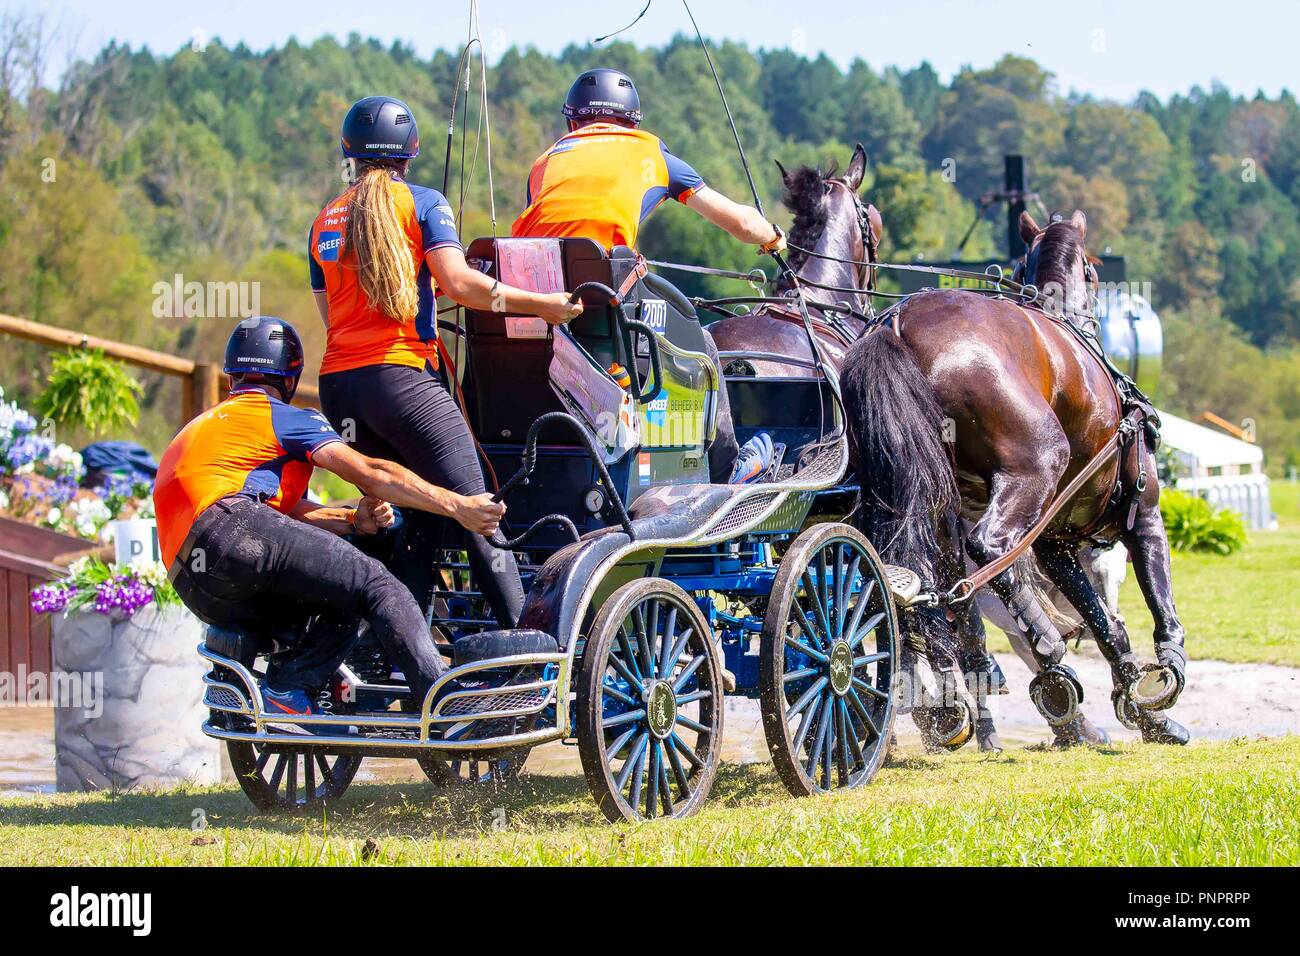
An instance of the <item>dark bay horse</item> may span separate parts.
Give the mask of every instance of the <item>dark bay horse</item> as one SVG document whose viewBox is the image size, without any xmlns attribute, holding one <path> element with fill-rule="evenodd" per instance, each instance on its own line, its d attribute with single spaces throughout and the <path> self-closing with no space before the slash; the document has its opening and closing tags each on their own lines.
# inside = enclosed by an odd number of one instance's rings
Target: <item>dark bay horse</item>
<svg viewBox="0 0 1300 956">
<path fill-rule="evenodd" d="M 1110 373 L 1066 323 L 1086 317 L 1091 275 L 1084 247 L 1087 219 L 1078 211 L 1041 228 L 1026 214 L 1019 225 L 1028 247 L 1022 278 L 1044 292 L 1036 306 L 967 291 L 928 291 L 906 298 L 892 318 L 855 341 L 843 363 L 842 389 L 857 447 L 863 527 L 890 563 L 931 570 L 940 589 L 964 574 L 964 551 L 979 565 L 989 564 L 1018 547 L 1052 501 L 1114 437 L 1126 410 Z M 1188 732 L 1159 711 L 1172 706 L 1184 686 L 1184 635 L 1172 598 L 1168 545 L 1158 506 L 1154 440 L 1141 428 L 1075 493 L 1032 547 L 1041 568 L 1093 630 L 1112 671 L 1116 715 L 1150 742 L 1186 743 Z M 1040 670 L 1030 691 L 1050 723 L 1061 727 L 1077 721 L 1081 687 L 1062 661 L 1064 644 L 1021 569 L 1013 564 L 990 584 L 1024 630 Z M 1123 625 L 1112 617 L 1079 566 L 1078 552 L 1085 541 L 1121 541 L 1132 556 L 1135 573 L 1155 622 L 1156 665 L 1139 664 Z"/>
<path fill-rule="evenodd" d="M 846 307 L 842 312 L 810 308 L 823 361 L 837 374 L 851 343 L 862 335 L 868 324 L 857 316 L 867 312 L 867 300 L 861 292 L 829 290 L 867 290 L 872 276 L 866 263 L 875 260 L 882 229 L 880 213 L 857 197 L 868 162 L 864 149 L 859 143 L 843 176 L 802 166 L 791 174 L 781 166 L 785 204 L 796 214 L 788 241 L 828 258 L 813 256 L 791 249 L 789 264 L 801 281 L 806 282 L 811 297 L 833 307 Z M 720 352 L 756 350 L 806 361 L 812 359 L 806 332 L 796 310 L 764 307 L 751 314 L 721 319 L 707 326 Z M 806 365 L 747 359 L 750 373 L 802 377 L 817 374 Z M 789 280 L 781 279 L 778 291 L 790 291 Z"/>
</svg>

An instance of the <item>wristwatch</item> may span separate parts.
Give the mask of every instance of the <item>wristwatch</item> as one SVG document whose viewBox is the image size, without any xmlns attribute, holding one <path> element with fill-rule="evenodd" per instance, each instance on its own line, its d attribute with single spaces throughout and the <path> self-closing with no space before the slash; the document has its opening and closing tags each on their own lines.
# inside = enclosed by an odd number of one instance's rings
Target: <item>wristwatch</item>
<svg viewBox="0 0 1300 956">
<path fill-rule="evenodd" d="M 766 243 L 759 247 L 762 252 L 769 252 L 778 246 L 785 237 L 785 235 L 781 228 L 775 223 L 770 223 L 774 231 L 774 237 Z"/>
</svg>

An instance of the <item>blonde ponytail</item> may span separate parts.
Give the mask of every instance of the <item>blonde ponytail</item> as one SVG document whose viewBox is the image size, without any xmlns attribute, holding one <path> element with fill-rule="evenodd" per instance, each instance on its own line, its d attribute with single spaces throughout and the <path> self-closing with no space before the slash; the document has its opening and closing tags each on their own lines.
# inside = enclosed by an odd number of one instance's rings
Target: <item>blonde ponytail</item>
<svg viewBox="0 0 1300 956">
<path fill-rule="evenodd" d="M 418 294 L 415 265 L 406 231 L 399 220 L 390 189 L 391 169 L 371 165 L 361 170 L 354 184 L 344 239 L 344 249 L 356 255 L 359 284 L 371 307 L 400 323 L 412 321 L 418 309 Z"/>
</svg>

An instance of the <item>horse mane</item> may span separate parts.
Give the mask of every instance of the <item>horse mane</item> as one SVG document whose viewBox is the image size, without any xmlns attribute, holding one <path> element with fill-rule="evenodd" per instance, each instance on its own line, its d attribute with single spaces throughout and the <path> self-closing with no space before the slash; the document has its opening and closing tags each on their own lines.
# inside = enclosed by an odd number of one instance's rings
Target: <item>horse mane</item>
<svg viewBox="0 0 1300 956">
<path fill-rule="evenodd" d="M 1074 265 L 1083 253 L 1083 246 L 1076 230 L 1068 220 L 1054 216 L 1052 222 L 1044 229 L 1035 251 L 1034 283 L 1041 289 L 1050 283 L 1057 283 L 1063 289 L 1069 281 Z"/>
<path fill-rule="evenodd" d="M 783 203 L 794 213 L 794 220 L 788 238 L 789 244 L 809 249 L 815 248 L 825 229 L 828 219 L 827 196 L 823 180 L 834 177 L 837 171 L 837 164 L 833 162 L 825 172 L 810 166 L 800 166 L 786 177 L 782 198 Z M 807 258 L 806 254 L 791 249 L 790 263 L 793 268 Z"/>
</svg>

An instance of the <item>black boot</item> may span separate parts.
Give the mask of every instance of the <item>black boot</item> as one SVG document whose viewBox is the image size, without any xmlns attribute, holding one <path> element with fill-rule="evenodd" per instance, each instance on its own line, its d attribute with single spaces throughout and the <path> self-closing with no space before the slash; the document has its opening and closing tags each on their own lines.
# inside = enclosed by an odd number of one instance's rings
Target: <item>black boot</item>
<svg viewBox="0 0 1300 956">
<path fill-rule="evenodd" d="M 1143 711 L 1137 721 L 1144 742 L 1172 745 L 1187 745 L 1190 740 L 1190 731 L 1170 718 L 1161 714 Z"/>
</svg>

